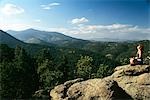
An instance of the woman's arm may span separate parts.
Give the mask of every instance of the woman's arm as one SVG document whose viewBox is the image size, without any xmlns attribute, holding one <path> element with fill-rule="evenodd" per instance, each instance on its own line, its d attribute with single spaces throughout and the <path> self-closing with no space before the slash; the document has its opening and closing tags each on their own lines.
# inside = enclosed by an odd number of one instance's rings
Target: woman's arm
<svg viewBox="0 0 150 100">
<path fill-rule="evenodd" d="M 140 50 L 138 50 L 138 58 L 142 58 L 142 51 Z"/>
</svg>

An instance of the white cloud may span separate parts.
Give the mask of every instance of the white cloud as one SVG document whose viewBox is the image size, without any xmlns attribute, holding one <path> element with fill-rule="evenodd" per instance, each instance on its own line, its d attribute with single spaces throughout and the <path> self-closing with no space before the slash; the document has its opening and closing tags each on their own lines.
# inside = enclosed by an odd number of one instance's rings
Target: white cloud
<svg viewBox="0 0 150 100">
<path fill-rule="evenodd" d="M 121 39 L 130 39 L 128 40 L 137 39 L 149 39 L 150 41 L 150 28 L 144 28 L 137 26 L 125 24 L 112 24 L 110 25 L 86 25 L 78 26 L 68 29 L 70 28 L 57 28 L 49 29 L 51 30 L 63 33 L 70 36 L 83 39 L 102 38 L 106 38 Z"/>
<path fill-rule="evenodd" d="M 71 23 L 74 24 L 82 24 L 89 21 L 87 18 L 83 17 L 82 18 L 78 18 L 72 19 Z"/>
<path fill-rule="evenodd" d="M 57 6 L 61 4 L 59 3 L 51 3 L 48 5 L 53 6 Z"/>
<path fill-rule="evenodd" d="M 1 12 L 6 15 L 13 15 L 20 14 L 24 12 L 24 9 L 16 5 L 12 4 L 6 4 L 1 8 Z"/>
<path fill-rule="evenodd" d="M 34 22 L 39 23 L 42 21 L 40 19 L 36 19 L 35 21 L 34 19 Z"/>
<path fill-rule="evenodd" d="M 42 9 L 49 10 L 56 6 L 59 6 L 61 4 L 59 3 L 52 3 L 45 5 L 41 5 Z"/>
</svg>

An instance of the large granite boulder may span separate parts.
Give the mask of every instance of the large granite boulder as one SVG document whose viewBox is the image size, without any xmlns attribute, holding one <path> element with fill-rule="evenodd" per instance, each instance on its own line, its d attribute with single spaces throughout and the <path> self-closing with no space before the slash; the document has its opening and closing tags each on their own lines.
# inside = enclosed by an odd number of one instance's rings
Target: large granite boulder
<svg viewBox="0 0 150 100">
<path fill-rule="evenodd" d="M 119 86 L 120 87 L 128 93 L 132 98 L 137 99 L 143 100 L 143 99 L 147 100 L 150 99 L 150 66 L 148 65 L 139 65 L 133 66 L 128 65 L 124 66 L 121 66 L 116 68 L 114 74 L 112 76 L 113 80 L 117 82 Z"/>
<path fill-rule="evenodd" d="M 91 79 L 84 81 L 81 78 L 73 80 L 68 81 L 63 84 L 60 85 L 55 87 L 52 91 L 51 89 L 50 96 L 51 96 L 53 100 L 117 100 L 115 99 L 120 100 L 120 99 L 127 100 L 134 99 L 149 100 L 150 98 L 150 65 L 137 65 L 135 66 L 126 65 L 122 66 L 116 67 L 114 72 L 112 75 L 102 79 Z"/>
</svg>

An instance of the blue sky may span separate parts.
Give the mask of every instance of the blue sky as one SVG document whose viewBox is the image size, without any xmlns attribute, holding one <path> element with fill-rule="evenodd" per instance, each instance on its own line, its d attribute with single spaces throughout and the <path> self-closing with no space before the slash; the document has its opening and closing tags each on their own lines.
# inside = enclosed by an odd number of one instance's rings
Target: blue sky
<svg viewBox="0 0 150 100">
<path fill-rule="evenodd" d="M 28 28 L 32 28 L 49 31 L 57 31 L 65 34 L 71 36 L 79 38 L 89 38 L 102 37 L 106 38 L 111 36 L 109 35 L 115 34 L 113 38 L 120 38 L 125 36 L 128 37 L 131 33 L 134 37 L 135 33 L 136 33 L 143 36 L 149 36 L 148 34 L 150 31 L 149 22 L 150 24 L 150 2 L 147 1 L 149 0 L 0 0 L 0 29 L 7 30 L 23 30 Z"/>
</svg>

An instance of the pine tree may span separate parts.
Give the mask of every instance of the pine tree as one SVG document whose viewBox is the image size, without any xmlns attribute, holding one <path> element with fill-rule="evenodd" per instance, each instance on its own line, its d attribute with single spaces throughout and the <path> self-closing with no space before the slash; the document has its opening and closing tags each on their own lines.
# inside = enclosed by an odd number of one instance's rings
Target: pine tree
<svg viewBox="0 0 150 100">
<path fill-rule="evenodd" d="M 5 61 L 12 61 L 12 60 L 14 57 L 14 49 L 10 48 L 5 44 L 0 44 L 0 62 Z"/>
<path fill-rule="evenodd" d="M 15 49 L 15 55 L 14 64 L 16 72 L 16 75 L 13 77 L 16 77 L 16 85 L 15 87 L 19 88 L 16 91 L 16 97 L 21 98 L 26 98 L 31 97 L 32 93 L 35 91 L 36 87 L 36 71 L 33 63 L 31 58 L 30 57 L 23 48 L 22 48 L 18 46 Z"/>
<path fill-rule="evenodd" d="M 68 60 L 66 56 L 64 55 L 63 54 L 60 58 L 61 60 L 58 65 L 57 68 L 58 70 L 62 72 L 63 75 L 61 80 L 59 81 L 64 82 L 68 80 L 69 80 L 69 79 L 71 75 L 70 75 L 72 71 L 71 70 L 69 65 L 68 64 Z"/>
<path fill-rule="evenodd" d="M 11 98 L 30 98 L 35 90 L 37 85 L 36 84 L 36 75 L 33 62 L 29 55 L 28 56 L 24 49 L 18 46 L 15 49 L 15 51 L 13 59 L 7 60 L 2 60 L 2 62 L 0 64 L 1 82 L 1 89 L 0 93 L 3 99 L 4 98 L 8 99 Z"/>
<path fill-rule="evenodd" d="M 52 58 L 50 53 L 48 49 L 45 49 L 41 50 L 41 51 L 37 57 L 37 61 L 38 65 L 37 72 L 39 76 L 40 87 L 45 90 L 50 90 L 48 89 L 52 88 L 59 83 L 60 78 L 62 77 L 62 73 L 58 70 L 56 69 L 54 65 L 53 58 Z"/>
<path fill-rule="evenodd" d="M 102 78 L 112 74 L 113 70 L 113 68 L 108 66 L 109 65 L 100 64 L 96 74 L 96 77 Z"/>
<path fill-rule="evenodd" d="M 50 79 L 51 81 L 50 77 L 51 78 L 50 72 L 51 74 L 50 69 L 52 67 L 53 67 L 52 61 L 51 61 L 48 59 L 47 59 L 44 61 L 43 62 L 40 66 L 38 66 L 37 72 L 39 75 L 39 81 L 41 84 L 42 89 L 43 88 L 47 88 L 50 84 Z"/>
<path fill-rule="evenodd" d="M 77 76 L 80 77 L 85 78 L 86 79 L 91 78 L 92 70 L 93 67 L 92 62 L 93 61 L 92 57 L 86 56 L 82 57 L 84 56 L 81 56 L 80 61 L 79 59 L 76 66 L 77 70 Z"/>
<path fill-rule="evenodd" d="M 15 92 L 17 89 L 15 86 L 16 86 L 15 80 L 16 80 L 14 77 L 16 73 L 15 74 L 16 71 L 14 67 L 13 63 L 8 62 L 4 61 L 0 63 L 0 88 L 1 86 L 0 90 L 0 94 L 1 98 L 7 98 L 5 99 L 11 98 L 15 98 L 16 97 Z"/>
</svg>

